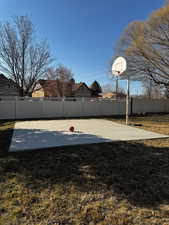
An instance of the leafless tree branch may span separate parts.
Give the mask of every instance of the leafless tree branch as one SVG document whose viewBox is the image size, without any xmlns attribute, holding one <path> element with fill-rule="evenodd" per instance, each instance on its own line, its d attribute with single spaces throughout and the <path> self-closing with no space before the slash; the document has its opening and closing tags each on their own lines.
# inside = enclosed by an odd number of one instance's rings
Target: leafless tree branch
<svg viewBox="0 0 169 225">
<path fill-rule="evenodd" d="M 52 60 L 50 51 L 48 47 L 44 42 L 40 43 L 36 43 L 34 39 L 33 40 L 33 35 L 34 31 L 32 22 L 25 16 L 19 16 L 14 18 L 12 22 L 8 22 L 1 24 L 0 29 L 0 67 L 1 71 L 8 75 L 16 84 L 21 95 L 29 95 L 33 90 L 37 81 L 40 77 L 44 76 L 46 72 L 48 67 Z"/>
</svg>

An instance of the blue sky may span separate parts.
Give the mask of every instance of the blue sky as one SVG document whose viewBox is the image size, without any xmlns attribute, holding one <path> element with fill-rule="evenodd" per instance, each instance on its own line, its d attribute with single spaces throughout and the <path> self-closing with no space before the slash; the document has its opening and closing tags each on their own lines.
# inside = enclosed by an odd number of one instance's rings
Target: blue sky
<svg viewBox="0 0 169 225">
<path fill-rule="evenodd" d="M 83 81 L 88 84 L 97 79 L 101 84 L 112 83 L 107 74 L 109 63 L 114 52 L 113 51 L 117 41 L 127 24 L 135 20 L 145 20 L 151 12 L 160 7 L 164 4 L 164 0 L 112 0 L 0 0 L 0 20 L 2 21 L 9 20 L 12 16 L 19 15 L 27 15 L 31 19 L 37 30 L 37 37 L 43 39 L 47 39 L 53 55 L 56 60 L 56 64 L 62 63 L 71 69 L 75 75 L 75 79 L 78 81 Z M 134 82 L 131 89 L 133 93 L 140 93 L 140 84 Z M 123 80 L 120 85 L 125 88 L 125 83 Z"/>
</svg>

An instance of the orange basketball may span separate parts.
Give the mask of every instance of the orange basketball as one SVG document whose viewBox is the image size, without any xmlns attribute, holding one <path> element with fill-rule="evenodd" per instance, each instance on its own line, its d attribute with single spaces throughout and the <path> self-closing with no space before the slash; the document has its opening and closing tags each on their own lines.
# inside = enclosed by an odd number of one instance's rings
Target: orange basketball
<svg viewBox="0 0 169 225">
<path fill-rule="evenodd" d="M 74 132 L 74 127 L 72 125 L 69 129 L 70 132 Z"/>
</svg>

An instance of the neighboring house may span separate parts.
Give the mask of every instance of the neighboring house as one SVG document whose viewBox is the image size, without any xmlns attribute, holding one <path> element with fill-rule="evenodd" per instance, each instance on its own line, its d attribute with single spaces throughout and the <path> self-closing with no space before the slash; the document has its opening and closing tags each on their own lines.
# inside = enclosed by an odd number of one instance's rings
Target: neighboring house
<svg viewBox="0 0 169 225">
<path fill-rule="evenodd" d="M 58 84 L 58 80 L 39 80 L 35 87 L 35 88 L 32 94 L 32 97 L 57 97 L 61 95 L 59 95 Z"/>
<path fill-rule="evenodd" d="M 75 83 L 75 82 L 71 80 L 67 82 L 62 83 L 58 80 L 39 80 L 32 94 L 32 97 L 91 97 L 91 89 L 84 83 Z"/>
<path fill-rule="evenodd" d="M 104 93 L 102 94 L 102 98 L 108 98 L 111 99 L 109 98 L 116 99 L 125 99 L 126 98 L 126 94 L 122 93 L 110 92 L 106 93 Z"/>
<path fill-rule="evenodd" d="M 92 92 L 90 88 L 84 83 L 81 82 L 81 83 L 74 84 L 73 87 L 73 96 L 76 97 L 90 97 L 92 96 Z"/>
<path fill-rule="evenodd" d="M 0 96 L 19 96 L 19 93 L 17 88 L 15 82 L 10 79 L 9 79 L 5 76 L 2 74 L 0 74 Z"/>
</svg>

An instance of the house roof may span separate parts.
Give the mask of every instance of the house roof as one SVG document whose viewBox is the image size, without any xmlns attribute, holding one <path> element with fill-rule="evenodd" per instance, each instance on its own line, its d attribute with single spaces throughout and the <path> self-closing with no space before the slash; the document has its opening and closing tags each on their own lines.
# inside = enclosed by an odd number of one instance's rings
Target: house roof
<svg viewBox="0 0 169 225">
<path fill-rule="evenodd" d="M 51 88 L 53 86 L 55 86 L 56 88 L 57 80 L 47 80 L 41 79 L 37 81 L 39 82 L 37 83 L 35 88 L 34 91 L 40 90 L 41 89 L 45 89 L 50 87 Z"/>
<path fill-rule="evenodd" d="M 76 83 L 74 84 L 72 89 L 74 92 L 78 90 L 80 87 L 84 86 L 90 91 L 91 91 L 89 87 L 83 82 L 79 82 L 81 83 Z"/>
<path fill-rule="evenodd" d="M 3 84 L 10 81 L 9 80 L 7 77 L 2 74 L 0 74 L 0 80 L 1 84 Z"/>
<path fill-rule="evenodd" d="M 6 77 L 5 75 L 1 74 L 0 75 L 0 85 L 2 86 L 7 83 L 11 85 L 16 86 L 16 84 L 13 80 Z"/>
<path fill-rule="evenodd" d="M 41 89 L 45 89 L 53 86 L 56 87 L 57 87 L 57 84 L 58 80 L 46 80 L 43 79 L 39 80 L 37 84 L 35 89 L 33 90 L 36 91 Z M 91 91 L 89 87 L 83 82 L 79 82 L 81 83 L 76 83 L 72 85 L 72 91 L 75 92 L 81 87 L 84 86 L 90 91 Z M 69 85 L 71 81 L 68 81 L 65 83 L 68 88 L 68 84 Z"/>
<path fill-rule="evenodd" d="M 2 74 L 0 74 L 0 79 L 5 80 L 3 79 L 8 79 Z"/>
</svg>

